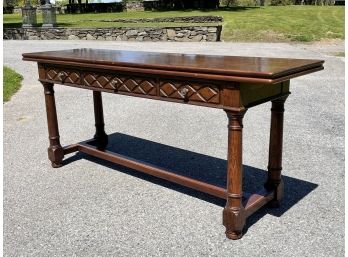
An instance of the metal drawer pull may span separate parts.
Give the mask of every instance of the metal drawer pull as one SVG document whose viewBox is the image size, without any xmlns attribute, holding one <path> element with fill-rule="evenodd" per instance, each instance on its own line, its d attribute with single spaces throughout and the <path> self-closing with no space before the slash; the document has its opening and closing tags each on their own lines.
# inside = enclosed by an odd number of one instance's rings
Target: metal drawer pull
<svg viewBox="0 0 348 257">
<path fill-rule="evenodd" d="M 117 86 L 118 82 L 117 80 L 113 80 L 110 82 L 111 86 L 115 89 L 113 89 L 114 93 L 117 93 L 118 91 L 118 90 Z"/>
<path fill-rule="evenodd" d="M 58 74 L 58 78 L 62 81 L 63 84 L 65 79 L 66 79 L 67 75 L 65 72 L 61 72 Z"/>
<path fill-rule="evenodd" d="M 182 88 L 180 91 L 180 94 L 184 97 L 186 98 L 187 94 L 189 91 L 189 89 L 185 87 L 186 88 Z"/>
</svg>

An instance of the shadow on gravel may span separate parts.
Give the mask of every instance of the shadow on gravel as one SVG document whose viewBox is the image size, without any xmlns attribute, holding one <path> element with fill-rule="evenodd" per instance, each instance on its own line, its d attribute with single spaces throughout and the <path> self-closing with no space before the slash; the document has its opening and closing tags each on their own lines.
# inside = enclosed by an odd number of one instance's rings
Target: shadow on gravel
<svg viewBox="0 0 348 257">
<path fill-rule="evenodd" d="M 227 161 L 225 160 L 181 149 L 158 143 L 120 133 L 109 134 L 109 142 L 107 150 L 128 156 L 170 170 L 174 173 L 187 176 L 216 186 L 225 187 L 226 183 L 226 179 Z M 224 207 L 226 201 L 222 199 L 179 185 L 146 174 L 81 153 L 78 153 L 64 160 L 64 165 L 82 158 L 110 168 L 151 182 L 214 204 Z M 282 176 L 285 188 L 284 197 L 281 207 L 274 209 L 266 208 L 262 208 L 247 219 L 247 228 L 263 217 L 264 215 L 269 214 L 279 217 L 318 186 L 317 184 L 286 176 Z M 267 175 L 266 171 L 251 166 L 243 165 L 243 191 L 254 193 L 259 191 L 266 179 Z"/>
</svg>

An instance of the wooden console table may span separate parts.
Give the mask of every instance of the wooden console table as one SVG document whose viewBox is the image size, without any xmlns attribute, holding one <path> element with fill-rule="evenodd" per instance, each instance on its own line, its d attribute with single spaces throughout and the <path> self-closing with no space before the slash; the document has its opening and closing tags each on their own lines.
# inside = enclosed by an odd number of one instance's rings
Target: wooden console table
<svg viewBox="0 0 348 257">
<path fill-rule="evenodd" d="M 53 51 L 23 54 L 23 60 L 38 62 L 39 80 L 44 86 L 49 138 L 48 157 L 54 168 L 61 166 L 64 155 L 78 151 L 180 184 L 227 200 L 223 213 L 223 223 L 226 228 L 226 236 L 231 239 L 240 239 L 247 217 L 266 204 L 277 207 L 283 195 L 283 186 L 281 175 L 284 102 L 290 93 L 289 82 L 291 78 L 322 70 L 324 61 L 295 59 L 248 57 L 220 56 L 185 54 L 174 54 L 128 51 L 99 50 L 95 49 L 72 49 L 74 50 Z M 101 92 L 105 92 L 185 104 L 197 105 L 222 109 L 228 114 L 228 150 L 227 187 L 222 188 L 184 176 L 178 175 L 156 166 L 105 150 L 109 139 L 104 130 L 104 122 Z M 247 110 L 252 107 L 269 101 L 272 101 L 268 169 L 268 178 L 261 192 L 251 194 L 242 192 L 242 120 Z M 64 147 L 60 144 L 53 85 L 58 84 L 92 90 L 93 94 L 96 132 L 93 139 Z"/>
</svg>

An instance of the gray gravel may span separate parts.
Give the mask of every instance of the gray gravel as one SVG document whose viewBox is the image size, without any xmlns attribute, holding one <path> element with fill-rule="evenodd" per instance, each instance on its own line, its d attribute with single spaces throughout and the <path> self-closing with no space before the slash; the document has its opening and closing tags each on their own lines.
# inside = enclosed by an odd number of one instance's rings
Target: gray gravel
<svg viewBox="0 0 348 257">
<path fill-rule="evenodd" d="M 4 107 L 4 256 L 213 256 L 344 256 L 344 58 L 332 56 L 321 47 L 309 45 L 234 43 L 156 43 L 72 41 L 4 41 L 4 64 L 15 69 L 24 76 L 23 88 Z M 325 70 L 292 80 L 291 88 L 292 94 L 286 103 L 283 170 L 286 192 L 284 205 L 277 210 L 263 209 L 248 220 L 248 231 L 240 241 L 232 241 L 225 238 L 222 222 L 222 201 L 122 167 L 79 154 L 68 157 L 66 165 L 59 169 L 51 169 L 46 150 L 48 144 L 43 92 L 42 86 L 37 82 L 37 67 L 35 63 L 21 61 L 21 53 L 26 52 L 86 47 L 151 51 L 235 55 L 326 59 Z M 111 146 L 118 151 L 219 184 L 224 183 L 227 135 L 225 112 L 219 110 L 108 94 L 104 94 L 106 129 L 111 135 Z M 261 186 L 264 180 L 267 161 L 270 103 L 250 109 L 246 115 L 244 141 L 245 189 L 252 191 Z M 94 133 L 92 95 L 90 91 L 56 86 L 56 97 L 62 145 L 66 145 L 90 138 Z M 344 51 L 343 43 L 338 43 L 333 52 Z"/>
</svg>

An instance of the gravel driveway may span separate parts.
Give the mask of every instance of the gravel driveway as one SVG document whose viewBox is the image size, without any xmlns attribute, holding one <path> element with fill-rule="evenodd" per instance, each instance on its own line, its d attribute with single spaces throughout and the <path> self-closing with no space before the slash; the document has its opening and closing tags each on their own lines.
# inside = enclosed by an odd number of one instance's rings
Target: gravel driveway
<svg viewBox="0 0 348 257">
<path fill-rule="evenodd" d="M 186 256 L 344 256 L 344 58 L 334 56 L 332 52 L 344 51 L 343 43 L 323 47 L 315 45 L 248 43 L 156 43 L 73 41 L 4 41 L 4 64 L 15 69 L 24 76 L 23 88 L 4 106 L 4 256 Z M 241 240 L 233 241 L 225 239 L 222 217 L 223 202 L 203 194 L 115 165 L 81 154 L 73 154 L 67 158 L 66 165 L 58 169 L 52 169 L 47 158 L 48 138 L 42 85 L 37 82 L 37 63 L 21 61 L 21 53 L 82 47 L 169 52 L 326 59 L 325 70 L 291 80 L 291 95 L 286 102 L 283 168 L 285 187 L 284 203 L 280 209 L 262 209 L 249 219 L 247 225 L 248 231 Z M 193 172 L 205 180 L 220 183 L 225 172 L 227 144 L 227 116 L 220 110 L 107 94 L 103 94 L 106 130 L 110 134 L 111 146 L 116 151 L 183 172 Z M 248 110 L 244 120 L 244 178 L 246 190 L 252 191 L 263 185 L 267 163 L 269 130 L 270 104 L 265 104 Z M 62 146 L 91 138 L 94 133 L 92 91 L 56 86 L 56 98 Z"/>
</svg>

